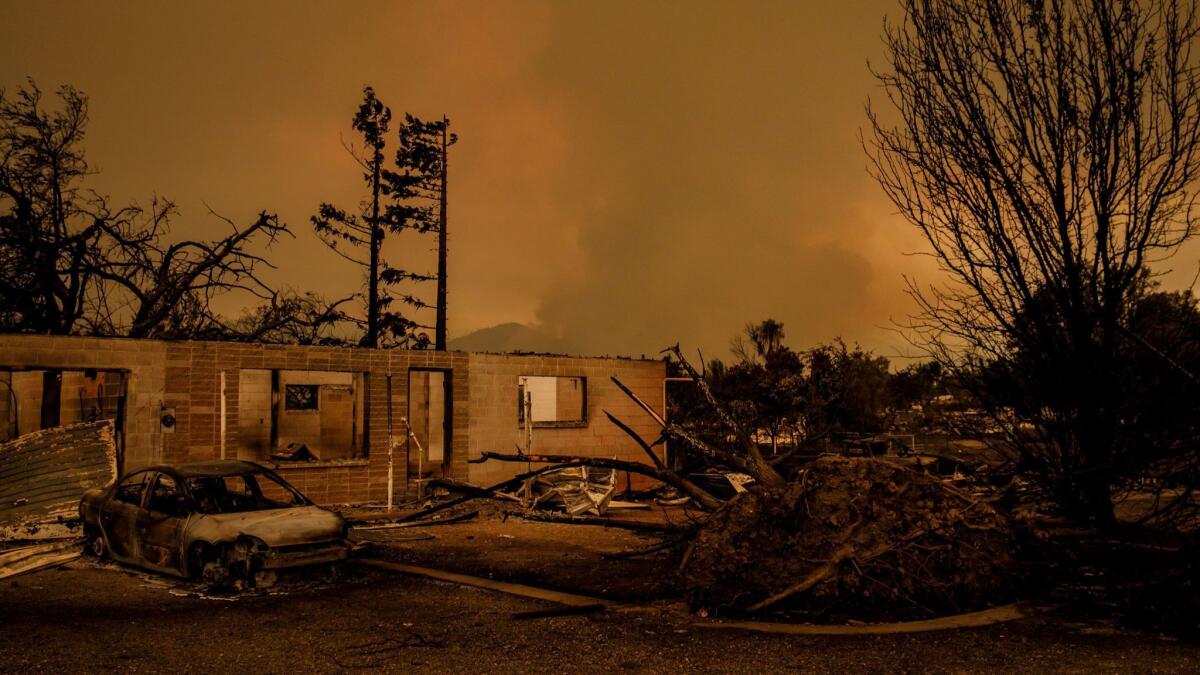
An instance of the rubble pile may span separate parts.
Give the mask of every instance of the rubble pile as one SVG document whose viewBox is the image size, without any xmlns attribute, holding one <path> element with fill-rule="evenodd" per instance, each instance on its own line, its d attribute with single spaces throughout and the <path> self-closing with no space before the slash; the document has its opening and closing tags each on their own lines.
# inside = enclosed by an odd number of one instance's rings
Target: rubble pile
<svg viewBox="0 0 1200 675">
<path fill-rule="evenodd" d="M 794 482 L 779 486 L 756 486 L 737 496 L 709 519 L 686 554 L 679 572 L 692 608 L 713 613 L 738 613 L 783 610 L 809 616 L 910 617 L 976 609 L 1014 587 L 1013 532 L 1005 518 L 985 503 L 932 477 L 880 459 L 828 457 L 813 461 Z"/>
</svg>

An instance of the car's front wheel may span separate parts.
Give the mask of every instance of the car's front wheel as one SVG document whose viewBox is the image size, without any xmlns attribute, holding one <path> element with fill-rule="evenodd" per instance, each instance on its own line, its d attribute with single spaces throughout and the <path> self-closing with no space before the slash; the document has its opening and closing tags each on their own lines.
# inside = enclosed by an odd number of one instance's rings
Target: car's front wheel
<svg viewBox="0 0 1200 675">
<path fill-rule="evenodd" d="M 92 525 L 86 525 L 84 531 L 84 552 L 102 560 L 108 558 L 108 547 L 102 532 L 96 527 Z"/>
</svg>

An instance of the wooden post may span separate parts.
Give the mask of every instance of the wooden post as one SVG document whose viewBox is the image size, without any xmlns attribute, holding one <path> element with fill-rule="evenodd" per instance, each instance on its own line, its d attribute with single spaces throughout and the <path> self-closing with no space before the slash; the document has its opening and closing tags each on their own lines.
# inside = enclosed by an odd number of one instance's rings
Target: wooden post
<svg viewBox="0 0 1200 675">
<path fill-rule="evenodd" d="M 226 372 L 221 369 L 220 374 L 219 410 L 220 414 L 219 422 L 220 456 L 222 460 L 226 459 L 226 430 L 227 426 L 226 415 Z"/>
<path fill-rule="evenodd" d="M 387 488 L 387 511 L 391 511 L 393 506 L 394 484 L 394 468 L 393 455 L 395 443 L 393 433 L 393 422 L 392 375 L 389 373 L 386 377 L 387 415 L 388 449 Z"/>
<path fill-rule="evenodd" d="M 401 417 L 401 423 L 405 426 L 406 432 L 406 438 L 410 439 L 416 445 L 418 453 L 418 476 L 416 480 L 418 491 L 418 500 L 423 500 L 423 488 L 425 481 L 423 474 L 423 469 L 424 449 L 415 435 L 409 422 L 407 417 Z"/>
</svg>

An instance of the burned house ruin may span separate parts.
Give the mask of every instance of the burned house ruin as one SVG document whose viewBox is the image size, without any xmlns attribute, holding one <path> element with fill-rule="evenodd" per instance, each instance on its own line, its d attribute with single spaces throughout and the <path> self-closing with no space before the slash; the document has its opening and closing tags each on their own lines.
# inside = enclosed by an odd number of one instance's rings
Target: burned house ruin
<svg viewBox="0 0 1200 675">
<path fill-rule="evenodd" d="M 467 462 L 487 451 L 513 452 L 515 447 L 539 452 L 640 460 L 644 451 L 602 415 L 605 409 L 625 419 L 635 430 L 649 436 L 658 428 L 608 378 L 615 376 L 662 411 L 666 368 L 662 361 L 331 347 L 23 335 L 0 335 L 0 442 L 47 427 L 101 419 L 113 420 L 121 469 L 222 458 L 250 460 L 276 466 L 279 473 L 318 503 L 356 503 L 386 499 L 390 446 L 395 495 L 413 494 L 420 481 L 441 477 L 488 485 L 522 472 L 523 464 Z"/>
</svg>

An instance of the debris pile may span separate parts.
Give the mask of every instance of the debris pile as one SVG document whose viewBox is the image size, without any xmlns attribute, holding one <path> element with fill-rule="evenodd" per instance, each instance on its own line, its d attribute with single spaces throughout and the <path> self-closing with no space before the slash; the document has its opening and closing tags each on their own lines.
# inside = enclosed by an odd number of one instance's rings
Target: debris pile
<svg viewBox="0 0 1200 675">
<path fill-rule="evenodd" d="M 1011 589 L 1014 572 L 1013 532 L 1006 520 L 987 504 L 934 478 L 880 459 L 827 456 L 812 462 L 794 482 L 775 486 L 754 486 L 711 516 L 686 554 L 681 569 L 682 582 L 692 608 L 714 613 L 786 610 L 813 617 L 834 614 L 893 617 L 963 611 L 977 608 Z"/>
<path fill-rule="evenodd" d="M 306 461 L 319 461 L 319 458 L 306 444 L 293 442 L 288 444 L 285 448 L 271 454 L 270 458 L 275 461 L 297 462 Z"/>
<path fill-rule="evenodd" d="M 607 509 L 616 489 L 616 472 L 610 469 L 580 466 L 561 468 L 532 477 L 525 481 L 517 498 L 527 509 L 550 508 L 560 509 L 571 515 L 580 515 L 584 514 L 603 515 Z"/>
</svg>

